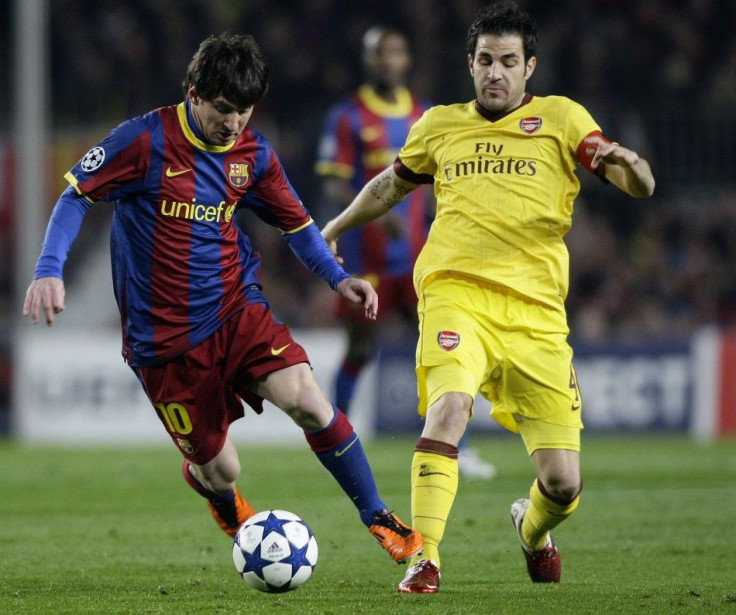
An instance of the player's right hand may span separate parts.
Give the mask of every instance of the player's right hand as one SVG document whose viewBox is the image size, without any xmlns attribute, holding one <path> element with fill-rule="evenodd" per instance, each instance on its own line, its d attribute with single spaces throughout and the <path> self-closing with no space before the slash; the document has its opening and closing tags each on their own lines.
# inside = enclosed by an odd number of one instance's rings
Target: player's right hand
<svg viewBox="0 0 736 615">
<path fill-rule="evenodd" d="M 323 237 L 327 243 L 330 250 L 338 263 L 342 265 L 344 261 L 342 257 L 337 254 L 337 238 L 332 231 L 332 223 L 330 220 L 321 231 Z"/>
<path fill-rule="evenodd" d="M 34 280 L 28 287 L 23 308 L 23 315 L 26 316 L 30 315 L 32 324 L 37 324 L 40 320 L 40 313 L 42 308 L 45 314 L 45 319 L 48 326 L 53 326 L 55 315 L 61 312 L 65 309 L 65 287 L 62 279 L 53 277 L 45 277 Z"/>
</svg>

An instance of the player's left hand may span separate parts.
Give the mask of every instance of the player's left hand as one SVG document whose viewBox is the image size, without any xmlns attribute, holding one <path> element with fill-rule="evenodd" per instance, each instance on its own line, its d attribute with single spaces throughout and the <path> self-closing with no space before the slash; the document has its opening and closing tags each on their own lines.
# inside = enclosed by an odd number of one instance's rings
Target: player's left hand
<svg viewBox="0 0 736 615">
<path fill-rule="evenodd" d="M 366 319 L 375 320 L 377 316 L 378 306 L 378 295 L 369 282 L 365 280 L 351 277 L 343 280 L 337 285 L 337 292 L 345 298 L 355 303 L 364 305 Z"/>
<path fill-rule="evenodd" d="M 584 141 L 586 145 L 586 152 L 592 156 L 591 167 L 596 170 L 602 161 L 607 164 L 614 164 L 631 167 L 640 159 L 637 153 L 622 146 L 615 142 L 611 142 L 597 135 L 586 137 Z"/>
<path fill-rule="evenodd" d="M 65 286 L 62 279 L 53 277 L 43 277 L 32 281 L 27 290 L 23 308 L 23 316 L 30 316 L 32 324 L 38 324 L 41 318 L 41 313 L 45 314 L 45 319 L 48 326 L 54 325 L 55 316 L 65 310 Z"/>
</svg>

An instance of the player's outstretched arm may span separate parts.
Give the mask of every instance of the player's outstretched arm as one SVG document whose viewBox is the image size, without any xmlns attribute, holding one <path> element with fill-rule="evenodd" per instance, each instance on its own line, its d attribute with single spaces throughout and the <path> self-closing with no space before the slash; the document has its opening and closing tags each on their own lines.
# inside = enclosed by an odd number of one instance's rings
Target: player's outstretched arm
<svg viewBox="0 0 736 615">
<path fill-rule="evenodd" d="M 605 163 L 605 173 L 606 179 L 631 196 L 636 198 L 649 197 L 654 193 L 655 182 L 649 164 L 634 151 L 626 148 L 615 142 L 611 142 L 594 135 L 585 139 L 588 154 L 592 155 L 591 168 L 596 169 L 601 162 Z"/>
<path fill-rule="evenodd" d="M 23 308 L 23 316 L 30 316 L 32 324 L 39 324 L 41 309 L 45 314 L 45 319 L 48 326 L 53 326 L 55 315 L 65 310 L 65 286 L 62 279 L 53 277 L 44 277 L 34 280 L 28 287 Z"/>
<path fill-rule="evenodd" d="M 28 288 L 23 308 L 23 315 L 31 317 L 32 324 L 37 324 L 40 320 L 41 309 L 45 314 L 45 319 L 48 326 L 53 325 L 55 316 L 65 309 L 65 286 L 62 278 L 63 268 L 68 252 L 80 229 L 83 219 L 93 203 L 70 185 L 60 196 L 55 206 L 48 224 L 41 253 L 37 262 L 33 281 Z"/>
<path fill-rule="evenodd" d="M 366 317 L 372 320 L 376 319 L 378 307 L 378 295 L 369 282 L 365 280 L 350 277 L 342 280 L 337 287 L 337 292 L 345 298 L 355 303 L 363 305 Z"/>
<path fill-rule="evenodd" d="M 417 185 L 399 178 L 391 165 L 367 183 L 347 208 L 337 216 L 327 223 L 322 230 L 322 234 L 330 247 L 331 251 L 336 254 L 336 241 L 343 233 L 376 219 L 383 215 L 405 198 Z"/>
</svg>

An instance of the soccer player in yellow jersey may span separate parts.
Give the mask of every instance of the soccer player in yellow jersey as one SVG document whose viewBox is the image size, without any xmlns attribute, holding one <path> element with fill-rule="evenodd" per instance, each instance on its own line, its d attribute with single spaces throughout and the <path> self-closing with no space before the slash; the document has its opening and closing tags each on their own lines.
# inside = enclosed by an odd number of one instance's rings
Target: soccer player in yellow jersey
<svg viewBox="0 0 736 615">
<path fill-rule="evenodd" d="M 481 10 L 466 36 L 468 66 L 477 97 L 472 102 L 430 108 L 414 126 L 394 163 L 365 186 L 348 208 L 325 226 L 323 234 L 335 252 L 340 234 L 386 213 L 421 183 L 434 183 L 438 213 L 414 269 L 414 283 L 419 299 L 420 337 L 416 352 L 420 414 L 427 418 L 416 446 L 411 469 L 413 526 L 424 535 L 424 553 L 414 557 L 398 590 L 407 593 L 437 593 L 440 581 L 439 546 L 458 487 L 457 446 L 472 415 L 474 399 L 478 391 L 492 402 L 492 416 L 507 429 L 520 433 L 537 474 L 528 494 L 511 505 L 511 515 L 532 582 L 560 582 L 561 558 L 549 532 L 576 510 L 582 485 L 579 458 L 582 403 L 572 359 L 564 302 L 568 291 L 568 254 L 563 238 L 570 227 L 574 199 L 580 189 L 575 171 L 579 165 L 634 197 L 650 197 L 655 182 L 647 162 L 635 152 L 605 138 L 596 122 L 582 106 L 562 96 L 537 97 L 526 92 L 526 83 L 536 69 L 536 29 L 530 17 L 512 2 L 504 1 Z"/>
</svg>

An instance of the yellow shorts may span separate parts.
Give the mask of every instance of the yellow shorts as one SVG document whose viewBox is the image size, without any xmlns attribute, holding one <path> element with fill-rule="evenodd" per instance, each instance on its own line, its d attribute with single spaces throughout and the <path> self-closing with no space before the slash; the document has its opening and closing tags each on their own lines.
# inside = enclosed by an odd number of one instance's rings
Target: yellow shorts
<svg viewBox="0 0 736 615">
<path fill-rule="evenodd" d="M 514 432 L 520 432 L 520 422 L 539 421 L 579 431 L 583 427 L 581 418 L 582 402 L 575 372 L 572 364 L 573 352 L 567 341 L 568 330 L 565 313 L 537 304 L 528 302 L 502 289 L 469 278 L 443 276 L 432 279 L 424 288 L 419 297 L 420 334 L 416 356 L 420 416 L 424 416 L 428 407 L 447 392 L 464 392 L 474 399 L 478 391 L 492 403 L 491 416 L 501 425 Z M 560 434 L 559 439 L 569 445 L 570 435 Z M 521 431 L 528 432 L 530 439 L 537 439 L 530 428 Z M 548 437 L 543 439 L 554 440 L 557 436 Z M 558 444 L 555 448 L 569 448 Z"/>
<path fill-rule="evenodd" d="M 517 420 L 517 426 L 529 455 L 540 449 L 562 449 L 580 451 L 580 427 L 563 426 L 539 420 L 527 419 L 529 420 Z"/>
</svg>

